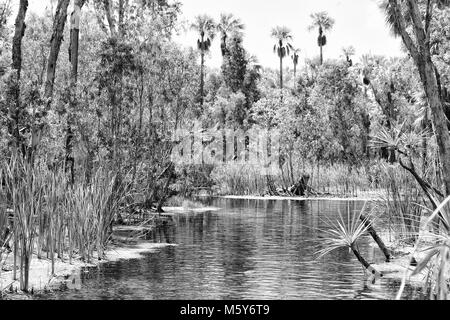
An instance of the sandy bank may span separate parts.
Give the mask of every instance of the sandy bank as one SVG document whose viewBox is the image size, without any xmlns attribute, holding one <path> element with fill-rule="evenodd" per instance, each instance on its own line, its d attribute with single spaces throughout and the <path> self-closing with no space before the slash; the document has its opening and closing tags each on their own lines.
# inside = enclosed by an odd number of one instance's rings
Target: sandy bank
<svg viewBox="0 0 450 320">
<path fill-rule="evenodd" d="M 388 263 L 381 263 L 372 265 L 375 269 L 383 274 L 383 278 L 387 279 L 391 279 L 400 281 L 404 278 L 406 274 L 407 283 L 412 286 L 417 287 L 422 287 L 426 278 L 426 271 L 423 271 L 417 275 L 411 276 L 415 269 L 415 266 L 410 266 L 411 255 L 405 252 L 413 250 L 412 246 L 400 249 L 406 253 L 400 255 L 399 255 L 398 251 L 392 260 Z M 423 259 L 423 255 L 420 253 L 416 253 L 414 256 L 417 261 L 421 261 Z"/>
<path fill-rule="evenodd" d="M 378 199 L 376 195 L 371 196 L 351 197 L 346 198 L 342 197 L 300 197 L 278 196 L 238 196 L 231 195 L 227 196 L 223 196 L 219 198 L 230 199 L 253 200 L 267 200 L 265 201 L 281 200 L 307 201 L 315 200 L 318 201 L 370 201 Z"/>
<path fill-rule="evenodd" d="M 134 245 L 128 245 L 124 244 L 113 246 L 105 253 L 106 258 L 100 261 L 95 254 L 90 263 L 86 263 L 81 261 L 80 257 L 74 257 L 71 265 L 67 256 L 62 262 L 60 258 L 55 260 L 55 273 L 51 275 L 51 259 L 39 259 L 34 255 L 30 266 L 29 285 L 30 290 L 35 294 L 44 293 L 50 291 L 65 289 L 81 289 L 81 274 L 82 270 L 89 271 L 85 268 L 94 268 L 101 264 L 121 260 L 139 259 L 145 253 L 157 252 L 163 248 L 175 245 L 144 242 Z M 20 282 L 13 280 L 13 271 L 11 270 L 6 272 L 2 271 L 0 275 L 0 290 L 6 293 L 5 299 L 28 299 L 27 295 L 20 292 Z M 9 257 L 5 265 L 7 269 L 12 269 L 13 258 Z"/>
<path fill-rule="evenodd" d="M 176 215 L 174 214 L 193 213 L 202 213 L 221 210 L 221 208 L 213 207 L 190 208 L 179 207 L 163 207 L 164 213 L 163 215 L 167 216 Z"/>
<path fill-rule="evenodd" d="M 392 254 L 392 258 L 389 263 L 383 262 L 385 263 L 371 264 L 375 269 L 383 274 L 383 277 L 387 279 L 402 280 L 406 277 L 406 283 L 415 287 L 423 287 L 427 277 L 427 270 L 426 268 L 421 272 L 413 276 L 412 274 L 416 267 L 410 265 L 412 257 L 419 263 L 426 257 L 430 243 L 423 242 L 417 249 L 411 245 L 407 245 L 403 244 L 399 241 L 389 241 L 386 236 L 386 232 L 380 232 L 379 234 Z M 427 232 L 420 232 L 420 237 L 427 237 Z M 376 243 L 372 242 L 371 245 L 378 248 Z M 421 219 L 424 221 L 427 219 Z"/>
</svg>

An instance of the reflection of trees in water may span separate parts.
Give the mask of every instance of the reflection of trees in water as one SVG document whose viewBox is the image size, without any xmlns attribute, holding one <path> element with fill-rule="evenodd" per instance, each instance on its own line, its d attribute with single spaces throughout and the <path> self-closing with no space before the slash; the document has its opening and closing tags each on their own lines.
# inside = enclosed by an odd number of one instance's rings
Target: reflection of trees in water
<svg viewBox="0 0 450 320">
<path fill-rule="evenodd" d="M 210 232 L 214 231 L 215 225 L 213 225 L 217 223 L 217 218 L 211 212 L 203 213 L 198 213 L 192 212 L 190 213 L 177 215 L 175 218 L 176 226 L 175 228 L 177 237 L 176 241 L 179 242 L 192 244 L 193 243 L 200 243 L 204 242 L 208 240 L 207 238 Z"/>
<path fill-rule="evenodd" d="M 214 200 L 210 205 L 224 208 L 219 212 L 182 214 L 174 217 L 176 228 L 161 228 L 155 235 L 157 242 L 166 242 L 177 243 L 178 247 L 170 247 L 149 255 L 144 259 L 116 263 L 101 271 L 102 279 L 95 284 L 99 295 L 113 295 L 119 292 L 132 297 L 138 293 L 142 296 L 157 299 L 247 299 L 272 298 L 276 299 L 291 298 L 366 298 L 378 294 L 383 297 L 396 295 L 389 293 L 396 288 L 385 288 L 378 283 L 374 286 L 365 284 L 362 269 L 351 253 L 345 250 L 338 250 L 317 261 L 315 253 L 320 247 L 320 233 L 312 228 L 324 228 L 323 218 L 328 217 L 332 219 L 341 209 L 344 214 L 349 210 L 358 210 L 362 204 L 341 202 L 295 201 L 227 200 Z M 371 259 L 365 239 L 361 244 L 361 252 Z"/>
<path fill-rule="evenodd" d="M 147 240 L 151 240 L 156 243 L 166 243 L 171 244 L 176 242 L 176 227 L 174 226 L 159 226 L 161 227 L 156 227 L 151 233 L 151 239 Z"/>
<path fill-rule="evenodd" d="M 230 214 L 224 214 L 221 218 L 218 232 L 220 233 L 217 238 L 220 248 L 220 261 L 224 277 L 224 287 L 231 288 L 241 287 L 244 291 L 248 285 L 246 282 L 248 279 L 244 272 L 253 270 L 255 263 L 253 259 L 257 243 L 257 219 L 254 214 L 250 215 L 247 208 L 253 209 L 258 208 L 258 204 L 251 201 L 245 200 L 239 202 L 242 207 L 236 208 L 233 204 L 234 201 L 227 202 L 227 204 L 225 212 L 233 212 Z M 258 217 L 260 211 L 256 209 Z"/>
</svg>

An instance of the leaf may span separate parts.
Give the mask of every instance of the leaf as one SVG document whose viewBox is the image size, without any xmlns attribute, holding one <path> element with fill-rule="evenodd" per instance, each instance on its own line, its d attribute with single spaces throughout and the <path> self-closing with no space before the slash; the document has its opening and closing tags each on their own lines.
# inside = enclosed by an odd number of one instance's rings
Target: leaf
<svg viewBox="0 0 450 320">
<path fill-rule="evenodd" d="M 426 255 L 426 256 L 417 266 L 411 275 L 412 276 L 419 274 L 422 270 L 426 268 L 426 267 L 430 261 L 435 255 L 439 253 L 439 249 L 437 248 L 432 248 L 432 251 Z"/>
</svg>

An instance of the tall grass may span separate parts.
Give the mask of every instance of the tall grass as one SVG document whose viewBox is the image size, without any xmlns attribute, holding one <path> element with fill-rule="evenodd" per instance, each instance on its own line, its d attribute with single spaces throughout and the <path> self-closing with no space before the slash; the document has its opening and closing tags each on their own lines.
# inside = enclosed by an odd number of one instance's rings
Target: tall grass
<svg viewBox="0 0 450 320">
<path fill-rule="evenodd" d="M 268 176 L 265 174 L 266 170 L 262 165 L 257 165 L 237 163 L 230 162 L 230 163 L 219 165 L 213 170 L 211 177 L 219 188 L 220 194 L 237 195 L 267 195 L 275 186 L 275 189 L 280 189 L 284 192 L 293 185 L 299 182 L 303 175 L 310 175 L 309 186 L 317 193 L 322 193 L 344 196 L 357 196 L 359 192 L 374 190 L 374 185 L 371 181 L 371 172 L 369 172 L 363 167 L 357 169 L 349 170 L 348 165 L 337 164 L 330 166 L 319 166 L 302 163 L 298 163 L 294 166 L 292 176 L 288 164 L 286 164 L 280 169 Z"/>
<path fill-rule="evenodd" d="M 262 166 L 258 166 L 247 164 L 243 165 L 241 164 L 230 163 L 218 166 L 212 171 L 211 177 L 218 187 L 221 194 L 234 195 L 264 195 L 267 193 L 268 189 L 266 177 L 262 173 L 263 169 Z"/>
<path fill-rule="evenodd" d="M 43 188 L 44 184 L 40 173 L 32 168 L 30 164 L 16 157 L 12 157 L 9 163 L 5 164 L 4 173 L 6 188 L 10 201 L 11 208 L 14 213 L 14 260 L 14 273 L 15 273 L 17 261 L 17 254 L 20 258 L 20 286 L 21 290 L 28 291 L 28 286 L 29 274 L 36 233 L 35 228 L 40 215 L 43 209 Z"/>
<path fill-rule="evenodd" d="M 448 225 L 450 222 L 450 197 L 449 197 L 441 203 L 435 202 L 437 208 L 427 219 L 425 223 L 421 226 L 420 231 L 419 238 L 411 255 L 411 260 L 420 251 L 425 254 L 424 258 L 420 261 L 415 269 L 410 275 L 413 276 L 420 273 L 426 269 L 427 275 L 424 290 L 430 292 L 430 298 L 440 300 L 450 300 L 450 235 L 447 229 L 442 227 L 437 228 L 432 226 L 438 216 Z M 401 299 L 409 273 L 405 271 L 401 286 L 396 298 Z"/>
<path fill-rule="evenodd" d="M 379 193 L 378 199 L 374 203 L 380 212 L 383 212 L 388 224 L 389 234 L 395 236 L 395 240 L 407 243 L 414 243 L 418 235 L 421 220 L 425 203 L 425 199 L 421 190 L 412 176 L 397 165 L 389 165 L 385 163 L 379 164 L 380 179 L 379 184 L 383 191 Z"/>
<path fill-rule="evenodd" d="M 100 167 L 88 185 L 81 181 L 72 185 L 63 170 L 49 170 L 38 165 L 32 165 L 22 158 L 13 156 L 10 161 L 0 164 L 0 176 L 4 178 L 5 186 L 3 190 L 6 195 L 6 199 L 0 207 L 0 232 L 5 233 L 7 222 L 7 214 L 3 207 L 10 208 L 14 215 L 13 223 L 14 279 L 17 279 L 16 265 L 19 265 L 20 287 L 22 291 L 29 291 L 28 283 L 30 266 L 33 255 L 40 259 L 44 258 L 44 253 L 51 261 L 53 275 L 55 271 L 55 262 L 57 258 L 64 260 L 68 257 L 70 263 L 77 254 L 80 258 L 90 263 L 96 252 L 98 259 L 104 258 L 105 247 L 110 239 L 113 221 L 128 189 L 121 184 L 117 183 L 116 176 Z"/>
<path fill-rule="evenodd" d="M 3 189 L 1 181 L 2 181 L 2 176 L 0 171 L 0 276 L 2 271 L 6 258 L 9 252 L 8 247 L 9 240 L 12 234 L 11 230 L 9 228 L 9 215 L 7 209 L 7 203 L 6 194 Z"/>
</svg>

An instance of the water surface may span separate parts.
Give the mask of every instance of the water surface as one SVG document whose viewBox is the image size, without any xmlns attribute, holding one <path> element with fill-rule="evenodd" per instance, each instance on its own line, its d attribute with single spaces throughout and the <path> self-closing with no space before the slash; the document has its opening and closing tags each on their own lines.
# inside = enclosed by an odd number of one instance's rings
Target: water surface
<svg viewBox="0 0 450 320">
<path fill-rule="evenodd" d="M 181 214 L 174 218 L 176 226 L 159 230 L 154 234 L 154 241 L 174 243 L 178 246 L 164 248 L 159 252 L 145 255 L 142 259 L 109 263 L 83 276 L 81 290 L 60 292 L 42 298 L 49 299 L 151 299 L 168 300 L 225 299 L 229 300 L 244 299 L 268 300 L 297 299 L 394 299 L 399 284 L 391 280 L 382 279 L 373 284 L 364 274 L 361 266 L 353 255 L 344 249 L 336 251 L 318 261 L 316 251 L 321 248 L 320 238 L 324 233 L 320 231 L 327 227 L 326 218 L 334 219 L 339 212 L 345 214 L 359 211 L 365 203 L 352 201 L 280 201 L 213 199 L 206 204 L 222 208 L 215 212 Z M 378 249 L 368 244 L 371 240 L 368 236 L 360 241 L 360 251 L 369 262 L 379 262 L 384 259 Z M 411 291 L 406 298 L 415 298 L 416 294 Z"/>
</svg>

